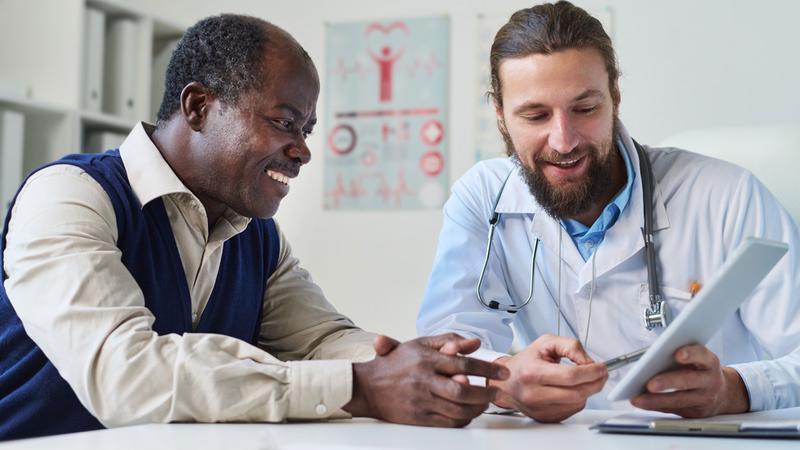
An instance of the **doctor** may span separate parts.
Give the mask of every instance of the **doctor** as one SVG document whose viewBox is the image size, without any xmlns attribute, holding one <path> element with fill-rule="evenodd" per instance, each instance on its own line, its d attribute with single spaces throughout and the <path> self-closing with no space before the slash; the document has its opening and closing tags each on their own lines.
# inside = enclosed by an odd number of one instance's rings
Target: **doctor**
<svg viewBox="0 0 800 450">
<path fill-rule="evenodd" d="M 444 222 L 432 272 L 417 322 L 419 335 L 454 332 L 483 341 L 479 357 L 501 363 L 512 371 L 509 380 L 489 383 L 502 389 L 495 405 L 517 409 L 539 421 L 561 421 L 585 407 L 613 408 L 604 397 L 625 371 L 608 372 L 601 361 L 649 346 L 663 329 L 658 311 L 651 312 L 651 330 L 645 327 L 642 312 L 662 305 L 651 302 L 643 232 L 646 202 L 651 202 L 657 288 L 672 316 L 678 315 L 743 240 L 750 235 L 789 243 L 790 251 L 708 344 L 679 348 L 674 357 L 680 368 L 649 380 L 646 393 L 632 400 L 634 406 L 692 417 L 799 406 L 800 398 L 800 286 L 797 225 L 764 186 L 750 173 L 734 165 L 681 150 L 638 147 L 618 118 L 620 99 L 617 64 L 612 44 L 599 21 L 566 1 L 520 10 L 497 33 L 490 56 L 492 91 L 499 126 L 509 157 L 480 162 L 456 182 L 444 210 Z M 643 193 L 643 168 L 649 160 L 652 170 L 652 196 Z M 490 252 L 486 250 L 490 219 L 497 219 Z M 508 353 L 515 338 L 522 350 L 511 357 Z M 576 364 L 558 364 L 562 357 Z"/>
</svg>

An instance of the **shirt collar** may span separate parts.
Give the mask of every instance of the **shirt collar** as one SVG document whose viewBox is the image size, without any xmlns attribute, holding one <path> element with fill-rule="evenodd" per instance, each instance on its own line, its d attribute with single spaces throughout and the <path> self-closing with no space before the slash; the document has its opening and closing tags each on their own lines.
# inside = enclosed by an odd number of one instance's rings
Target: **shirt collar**
<svg viewBox="0 0 800 450">
<path fill-rule="evenodd" d="M 143 122 L 139 122 L 128 135 L 119 148 L 121 158 L 125 167 L 132 190 L 139 200 L 142 207 L 157 198 L 170 194 L 180 193 L 191 194 L 190 190 L 185 186 L 173 171 L 149 136 L 154 132 L 156 126 Z"/>
<path fill-rule="evenodd" d="M 200 204 L 199 200 L 181 181 L 169 165 L 149 136 L 155 131 L 155 126 L 144 122 L 139 122 L 131 131 L 119 148 L 121 158 L 125 167 L 131 187 L 142 207 L 155 199 L 174 194 L 186 194 Z M 223 226 L 231 229 L 222 234 L 231 235 L 243 231 L 249 223 L 250 219 L 240 215 L 227 207 L 224 213 L 216 228 Z"/>
</svg>

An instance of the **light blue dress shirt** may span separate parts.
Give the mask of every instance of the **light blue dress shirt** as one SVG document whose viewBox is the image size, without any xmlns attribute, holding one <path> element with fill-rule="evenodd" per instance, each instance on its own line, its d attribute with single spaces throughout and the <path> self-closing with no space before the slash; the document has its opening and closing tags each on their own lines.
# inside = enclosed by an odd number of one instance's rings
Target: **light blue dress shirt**
<svg viewBox="0 0 800 450">
<path fill-rule="evenodd" d="M 617 140 L 617 148 L 620 153 L 625 164 L 627 179 L 626 185 L 612 200 L 605 208 L 590 228 L 576 220 L 569 219 L 563 220 L 562 224 L 574 242 L 584 261 L 588 260 L 603 240 L 607 230 L 613 226 L 620 214 L 628 204 L 633 188 L 635 173 L 629 157 L 621 141 Z"/>
</svg>

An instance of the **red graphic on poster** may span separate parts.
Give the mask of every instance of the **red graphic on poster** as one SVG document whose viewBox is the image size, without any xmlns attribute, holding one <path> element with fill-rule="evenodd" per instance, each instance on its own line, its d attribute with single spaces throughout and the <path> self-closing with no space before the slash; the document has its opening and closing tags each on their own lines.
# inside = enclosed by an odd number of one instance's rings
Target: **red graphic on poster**
<svg viewBox="0 0 800 450">
<path fill-rule="evenodd" d="M 393 186 L 386 180 L 386 176 L 380 172 L 369 172 L 363 173 L 350 180 L 349 187 L 345 183 L 342 172 L 337 173 L 335 186 L 330 191 L 326 192 L 326 196 L 331 199 L 331 206 L 335 208 L 339 207 L 343 198 L 359 198 L 370 195 L 370 192 L 365 188 L 364 184 L 376 185 L 374 194 L 379 196 L 386 205 L 393 203 L 395 207 L 402 206 L 404 196 L 413 196 L 414 192 L 409 187 L 405 178 L 405 173 L 403 169 L 398 169 L 396 185 Z"/>
<path fill-rule="evenodd" d="M 409 136 L 409 130 L 410 126 L 408 121 L 404 121 L 398 126 L 394 126 L 387 123 L 384 123 L 381 128 L 382 140 L 385 143 L 394 142 L 392 143 L 402 144 L 408 142 Z"/>
<path fill-rule="evenodd" d="M 444 158 L 441 152 L 434 150 L 430 150 L 422 155 L 420 159 L 420 168 L 423 173 L 429 176 L 434 177 L 440 174 L 444 167 Z"/>
<path fill-rule="evenodd" d="M 444 134 L 444 128 L 441 122 L 437 120 L 429 120 L 422 125 L 420 129 L 421 140 L 426 144 L 432 146 L 438 145 L 443 140 Z"/>
<path fill-rule="evenodd" d="M 351 125 L 341 124 L 333 128 L 329 135 L 328 144 L 333 152 L 338 155 L 345 155 L 353 151 L 357 142 L 355 131 Z"/>
<path fill-rule="evenodd" d="M 408 28 L 404 22 L 393 22 L 387 26 L 380 23 L 372 23 L 367 26 L 365 33 L 368 41 L 372 33 L 381 33 L 386 39 L 381 38 L 378 51 L 368 46 L 368 51 L 372 60 L 378 64 L 379 70 L 379 98 L 381 102 L 388 102 L 392 100 L 392 76 L 395 62 L 400 59 L 404 52 L 404 48 L 396 48 L 396 44 L 392 44 L 389 39 L 390 36 L 396 29 L 408 35 Z"/>
</svg>

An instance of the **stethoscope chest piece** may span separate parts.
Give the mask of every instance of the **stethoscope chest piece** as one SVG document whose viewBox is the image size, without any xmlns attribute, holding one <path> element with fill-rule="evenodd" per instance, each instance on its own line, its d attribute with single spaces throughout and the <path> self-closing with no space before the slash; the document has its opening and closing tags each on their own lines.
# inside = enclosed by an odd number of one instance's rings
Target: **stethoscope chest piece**
<svg viewBox="0 0 800 450">
<path fill-rule="evenodd" d="M 659 294 L 656 300 L 651 302 L 651 305 L 646 308 L 643 313 L 644 325 L 647 330 L 652 330 L 655 328 L 664 328 L 668 325 L 669 319 L 669 307 Z"/>
</svg>

